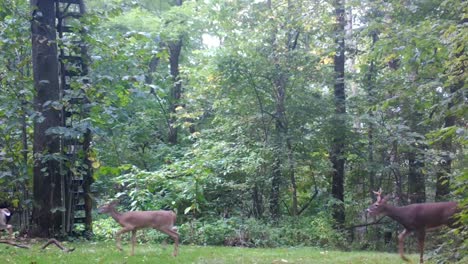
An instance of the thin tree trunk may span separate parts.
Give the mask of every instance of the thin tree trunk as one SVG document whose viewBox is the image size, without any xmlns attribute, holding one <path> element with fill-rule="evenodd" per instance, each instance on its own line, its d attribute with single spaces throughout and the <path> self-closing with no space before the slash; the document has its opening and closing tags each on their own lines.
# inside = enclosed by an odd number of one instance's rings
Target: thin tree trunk
<svg viewBox="0 0 468 264">
<path fill-rule="evenodd" d="M 22 100 L 21 104 L 21 108 L 22 138 L 22 154 L 23 162 L 21 174 L 22 177 L 21 182 L 22 197 L 21 206 L 21 227 L 26 230 L 29 228 L 29 221 L 30 203 L 25 203 L 30 200 L 29 193 L 29 186 L 28 163 L 28 140 L 27 129 L 26 114 L 27 116 L 26 109 L 26 101 Z"/>
<path fill-rule="evenodd" d="M 373 121 L 374 113 L 371 109 L 368 113 L 370 117 L 370 121 L 368 125 L 368 170 L 369 184 L 370 190 L 376 190 L 375 180 L 374 147 L 374 125 Z M 375 81 L 375 77 L 376 71 L 374 58 L 370 62 L 368 71 L 365 78 L 365 84 L 367 92 L 368 100 L 373 107 L 376 101 Z M 371 51 L 373 51 L 376 43 L 378 39 L 377 32 L 371 32 L 372 42 Z M 372 192 L 368 192 L 372 199 L 373 195 Z"/>
<path fill-rule="evenodd" d="M 291 141 L 288 137 L 287 142 L 287 148 L 288 156 L 289 170 L 291 186 L 292 198 L 291 214 L 294 216 L 298 216 L 298 206 L 297 191 L 297 187 L 295 175 L 294 154 L 294 152 L 292 146 Z"/>
<path fill-rule="evenodd" d="M 92 234 L 93 230 L 92 212 L 93 204 L 93 200 L 91 194 L 91 186 L 94 181 L 92 174 L 92 166 L 91 161 L 87 158 L 90 157 L 92 136 L 91 131 L 88 129 L 85 133 L 83 143 L 84 141 L 83 147 L 83 151 L 85 156 L 84 160 L 84 164 L 83 168 L 86 172 L 83 178 L 83 189 L 84 195 L 85 217 L 85 231 L 89 233 L 87 235 Z"/>
</svg>

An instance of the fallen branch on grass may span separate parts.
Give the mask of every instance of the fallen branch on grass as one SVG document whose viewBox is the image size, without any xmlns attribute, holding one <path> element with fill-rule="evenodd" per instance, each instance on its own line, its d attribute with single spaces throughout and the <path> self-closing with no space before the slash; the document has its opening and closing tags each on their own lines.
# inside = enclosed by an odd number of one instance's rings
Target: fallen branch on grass
<svg viewBox="0 0 468 264">
<path fill-rule="evenodd" d="M 69 249 L 63 246 L 58 240 L 54 239 L 49 239 L 47 243 L 41 247 L 41 250 L 43 250 L 48 246 L 51 244 L 54 244 L 63 251 L 66 252 L 71 252 L 75 250 L 75 248 L 71 248 Z"/>
<path fill-rule="evenodd" d="M 75 248 L 67 248 L 62 245 L 58 240 L 54 239 L 49 239 L 41 248 L 41 250 L 43 250 L 51 244 L 53 244 L 55 245 L 63 251 L 66 252 L 71 252 L 75 250 Z M 10 240 L 0 240 L 0 244 L 1 243 L 9 245 L 14 246 L 21 248 L 30 249 L 30 246 L 22 244 L 20 244 Z"/>
<path fill-rule="evenodd" d="M 21 248 L 30 249 L 30 247 L 26 245 L 16 243 L 12 241 L 6 240 L 0 240 L 0 243 L 6 244 L 14 246 Z"/>
</svg>

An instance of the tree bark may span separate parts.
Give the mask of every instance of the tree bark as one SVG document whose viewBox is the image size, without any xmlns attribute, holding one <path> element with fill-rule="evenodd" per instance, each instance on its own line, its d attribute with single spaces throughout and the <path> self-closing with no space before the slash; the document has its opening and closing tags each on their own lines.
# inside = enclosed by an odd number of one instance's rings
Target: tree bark
<svg viewBox="0 0 468 264">
<path fill-rule="evenodd" d="M 60 164 L 54 155 L 60 154 L 60 138 L 48 132 L 48 129 L 61 126 L 61 111 L 54 108 L 51 103 L 59 101 L 60 91 L 59 86 L 57 48 L 55 22 L 55 4 L 53 0 L 31 0 L 32 14 L 31 30 L 32 34 L 32 58 L 35 93 L 34 106 L 35 111 L 41 115 L 34 120 L 34 137 L 33 148 L 34 158 L 33 197 L 34 201 L 32 217 L 32 221 L 35 226 L 31 232 L 33 236 L 47 237 L 60 230 L 62 224 L 62 211 L 56 209 L 64 207 L 62 203 Z"/>
<path fill-rule="evenodd" d="M 252 198 L 253 214 L 255 218 L 261 218 L 263 215 L 263 205 L 261 193 L 256 182 L 252 190 Z"/>
<path fill-rule="evenodd" d="M 441 146 L 443 152 L 443 156 L 439 166 L 440 166 L 438 173 L 436 175 L 436 188 L 435 201 L 441 201 L 445 200 L 445 198 L 450 192 L 450 180 L 449 176 L 451 172 L 451 167 L 452 161 L 450 155 L 452 151 L 452 137 L 450 136 L 447 138 L 443 139 Z M 450 113 L 449 116 L 445 117 L 444 127 L 446 128 L 451 127 L 455 125 L 455 117 Z"/>
<path fill-rule="evenodd" d="M 332 188 L 331 192 L 333 197 L 341 203 L 334 206 L 333 215 L 337 227 L 342 227 L 345 221 L 344 200 L 344 183 L 345 173 L 344 169 L 345 165 L 345 159 L 344 154 L 346 129 L 345 120 L 346 109 L 345 100 L 345 90 L 344 79 L 345 75 L 344 71 L 345 57 L 345 42 L 344 38 L 345 32 L 345 7 L 344 0 L 335 0 L 334 2 L 336 23 L 335 34 L 335 41 L 337 49 L 334 59 L 334 70 L 335 74 L 334 95 L 335 113 L 334 120 L 334 129 L 331 153 L 330 157 L 333 169 L 332 176 Z"/>
<path fill-rule="evenodd" d="M 176 120 L 175 116 L 177 107 L 181 98 L 182 88 L 180 77 L 179 63 L 182 46 L 182 40 L 180 36 L 179 39 L 168 44 L 169 48 L 170 59 L 170 73 L 173 79 L 173 85 L 171 90 L 171 94 L 169 110 L 169 114 L 171 115 L 169 119 L 169 123 L 168 142 L 171 144 L 177 144 L 178 138 L 178 130 L 175 124 Z M 176 0 L 176 6 L 182 6 L 182 0 Z"/>
<path fill-rule="evenodd" d="M 283 152 L 286 139 L 287 130 L 287 126 L 285 114 L 285 93 L 287 78 L 284 73 L 281 72 L 280 66 L 277 60 L 276 55 L 275 58 L 276 77 L 273 82 L 275 93 L 275 100 L 276 108 L 274 116 L 275 118 L 275 123 L 274 154 L 272 170 L 272 184 L 270 200 L 270 212 L 273 218 L 276 219 L 280 216 L 280 202 L 279 204 L 280 187 L 282 180 L 282 166 L 284 162 Z"/>
<path fill-rule="evenodd" d="M 410 203 L 422 203 L 426 201 L 425 184 L 424 173 L 423 175 L 422 169 L 425 163 L 418 158 L 414 151 L 408 153 L 409 170 L 408 179 L 408 188 Z"/>
</svg>

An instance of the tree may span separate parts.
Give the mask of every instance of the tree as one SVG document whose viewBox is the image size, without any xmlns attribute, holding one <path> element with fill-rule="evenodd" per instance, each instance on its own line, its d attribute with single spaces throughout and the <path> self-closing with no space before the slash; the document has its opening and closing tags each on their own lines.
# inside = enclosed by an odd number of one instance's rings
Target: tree
<svg viewBox="0 0 468 264">
<path fill-rule="evenodd" d="M 60 166 L 60 139 L 49 130 L 61 126 L 61 109 L 57 107 L 60 92 L 59 87 L 56 32 L 55 25 L 55 1 L 49 0 L 45 1 L 31 0 L 31 4 L 33 11 L 33 18 L 31 24 L 33 74 L 35 91 L 34 108 L 39 115 L 34 119 L 34 137 L 33 148 L 34 162 L 33 195 L 34 200 L 32 216 L 32 221 L 36 226 L 32 229 L 32 234 L 42 237 L 46 237 L 60 231 L 63 226 L 62 217 L 64 206 L 63 193 L 65 182 Z"/>
<path fill-rule="evenodd" d="M 344 199 L 345 162 L 346 122 L 346 113 L 345 80 L 345 30 L 344 28 L 346 23 L 345 14 L 345 0 L 336 0 L 332 3 L 335 9 L 335 28 L 334 32 L 335 36 L 336 50 L 334 58 L 334 97 L 335 113 L 333 120 L 334 132 L 332 136 L 332 143 L 330 157 L 333 169 L 332 174 L 332 185 L 331 194 L 337 201 L 337 205 L 334 207 L 333 216 L 338 226 L 342 226 L 345 220 Z"/>
<path fill-rule="evenodd" d="M 168 142 L 171 144 L 177 144 L 177 132 L 178 130 L 175 124 L 176 109 L 179 104 L 181 96 L 182 90 L 182 81 L 180 77 L 179 63 L 180 59 L 180 55 L 182 48 L 182 36 L 178 36 L 178 38 L 174 40 L 170 40 L 168 44 L 170 57 L 169 56 L 170 68 L 170 73 L 173 80 L 173 84 L 170 93 L 169 114 L 172 115 L 170 118 L 168 130 Z M 175 5 L 179 7 L 182 6 L 182 0 L 177 0 Z"/>
</svg>

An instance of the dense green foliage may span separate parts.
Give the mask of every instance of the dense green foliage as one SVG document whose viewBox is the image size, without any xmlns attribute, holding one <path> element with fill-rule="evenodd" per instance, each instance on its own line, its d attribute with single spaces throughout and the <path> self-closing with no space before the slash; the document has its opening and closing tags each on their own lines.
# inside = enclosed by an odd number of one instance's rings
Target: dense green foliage
<svg viewBox="0 0 468 264">
<path fill-rule="evenodd" d="M 181 224 L 177 229 L 181 237 L 182 244 L 201 245 L 217 245 L 251 247 L 277 247 L 310 246 L 322 248 L 333 248 L 337 245 L 343 245 L 345 242 L 342 236 L 334 230 L 330 223 L 330 219 L 321 215 L 312 218 L 306 217 L 299 219 L 286 218 L 282 219 L 280 225 L 273 225 L 267 221 L 254 219 L 253 218 L 245 219 L 234 217 L 227 219 L 199 219 Z M 95 222 L 94 229 L 95 238 L 100 241 L 114 241 L 114 234 L 121 228 L 112 218 L 104 218 Z M 138 234 L 138 241 L 143 242 L 160 242 L 168 240 L 167 236 L 155 230 L 149 230 Z"/>
<path fill-rule="evenodd" d="M 371 191 L 380 187 L 399 196 L 400 205 L 416 201 L 453 200 L 468 204 L 468 173 L 466 167 L 466 42 L 466 1 L 346 1 L 346 115 L 334 116 L 333 86 L 334 82 L 333 59 L 336 51 L 333 1 L 239 0 L 183 1 L 183 6 L 176 6 L 176 1 L 86 0 L 89 14 L 83 19 L 87 29 L 86 37 L 92 62 L 89 85 L 78 84 L 90 99 L 90 117 L 83 123 L 93 131 L 94 196 L 98 204 L 117 198 L 121 200 L 121 210 L 143 210 L 172 209 L 177 211 L 179 230 L 184 243 L 203 245 L 288 246 L 351 247 L 348 243 L 353 236 L 355 247 L 383 249 L 383 232 L 396 230 L 396 224 L 377 225 L 362 229 L 351 227 L 369 221 L 362 212 L 371 202 Z M 32 121 L 40 118 L 32 109 L 33 88 L 32 83 L 28 1 L 0 0 L 0 202 L 9 201 L 17 208 L 29 207 L 32 172 Z M 345 171 L 344 200 L 346 230 L 334 230 L 331 208 L 342 203 L 330 194 L 332 166 L 330 160 L 333 136 L 338 134 L 344 138 Z M 180 71 L 182 97 L 176 101 L 171 93 L 175 82 L 170 70 L 171 45 L 181 40 Z M 110 218 L 97 217 L 94 228 L 97 240 L 110 240 L 117 226 Z M 162 234 L 149 232 L 139 237 L 140 241 L 159 241 L 164 238 Z M 178 143 L 170 144 L 168 135 L 173 125 L 178 129 Z M 438 197 L 439 184 L 449 184 L 451 193 Z M 467 239 L 450 248 L 466 254 Z M 460 217 L 464 225 L 468 225 L 468 215 L 465 211 Z M 274 185 L 278 186 L 278 200 L 274 200 Z M 336 118 L 345 126 L 337 131 Z M 276 205 L 280 216 L 272 215 Z M 443 241 L 452 241 L 455 235 L 450 235 Z"/>
</svg>

